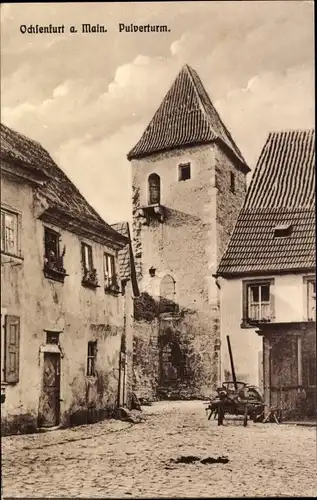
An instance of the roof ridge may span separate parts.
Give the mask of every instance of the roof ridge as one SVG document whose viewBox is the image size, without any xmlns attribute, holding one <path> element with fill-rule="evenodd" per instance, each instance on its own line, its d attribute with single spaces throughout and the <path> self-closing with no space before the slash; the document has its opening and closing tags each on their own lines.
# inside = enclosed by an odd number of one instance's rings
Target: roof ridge
<svg viewBox="0 0 317 500">
<path fill-rule="evenodd" d="M 1 133 L 8 135 L 7 146 L 9 149 L 15 149 L 23 159 L 29 162 L 31 157 L 42 171 L 51 173 L 50 181 L 41 187 L 40 190 L 47 200 L 61 210 L 75 216 L 79 205 L 82 205 L 83 212 L 80 213 L 80 217 L 90 219 L 92 222 L 101 224 L 108 228 L 112 229 L 110 224 L 106 222 L 88 201 L 76 185 L 68 176 L 64 171 L 54 160 L 48 151 L 41 143 L 1 123 Z M 66 203 L 61 193 L 60 184 L 63 184 L 63 189 L 66 189 Z M 77 197 L 73 201 L 67 197 L 72 196 Z M 6 148 L 1 148 L 2 151 L 6 152 Z M 14 155 L 13 159 L 17 159 Z"/>
<path fill-rule="evenodd" d="M 31 142 L 36 145 L 39 146 L 44 149 L 40 142 L 36 140 L 29 137 L 13 128 L 9 127 L 2 122 L 1 121 L 0 126 L 3 128 L 8 131 L 10 131 L 14 133 L 27 141 Z"/>
<path fill-rule="evenodd" d="M 194 89 L 200 107 L 204 115 L 207 122 L 215 136 L 219 137 L 218 136 L 218 135 L 214 130 L 210 122 L 210 119 L 203 103 L 197 87 L 196 83 L 192 74 L 195 71 L 187 64 L 185 64 L 184 68 L 188 73 L 189 77 Z M 199 78 L 198 73 L 197 76 Z"/>
<path fill-rule="evenodd" d="M 204 111 L 206 115 L 207 121 L 211 129 L 215 136 L 229 147 L 237 155 L 238 154 L 245 164 L 246 163 L 241 152 L 227 127 L 226 126 L 223 121 L 204 85 L 201 79 L 196 70 L 195 70 L 188 65 L 185 65 L 187 68 L 191 78 L 193 81 L 194 88 L 197 94 L 198 98 L 202 105 Z M 208 102 L 216 116 L 220 124 L 223 128 L 225 133 L 229 139 L 229 145 L 215 129 L 212 125 L 210 116 L 207 111 L 199 93 L 199 91 L 196 84 L 195 79 L 198 80 L 201 87 L 201 90 L 204 94 L 204 96 Z"/>
<path fill-rule="evenodd" d="M 206 90 L 197 72 L 186 63 L 176 76 L 138 142 L 129 152 L 127 156 L 129 160 L 173 149 L 212 143 L 218 141 L 229 149 L 245 169 L 249 171 L 247 164 L 228 129 L 227 129 Z M 174 118 L 172 126 L 170 117 Z"/>
</svg>

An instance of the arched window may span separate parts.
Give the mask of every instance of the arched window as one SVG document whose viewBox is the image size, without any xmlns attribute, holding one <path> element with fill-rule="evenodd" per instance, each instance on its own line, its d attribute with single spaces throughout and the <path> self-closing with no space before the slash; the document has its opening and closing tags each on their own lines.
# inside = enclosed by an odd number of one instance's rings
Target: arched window
<svg viewBox="0 0 317 500">
<path fill-rule="evenodd" d="M 160 313 L 166 312 L 173 313 L 177 312 L 178 308 L 176 303 L 176 299 L 175 282 L 172 276 L 168 275 L 165 275 L 162 280 L 160 286 Z"/>
<path fill-rule="evenodd" d="M 158 204 L 160 204 L 161 192 L 161 185 L 160 176 L 154 173 L 149 176 L 148 181 L 148 189 L 149 199 L 148 201 L 149 205 Z"/>
</svg>

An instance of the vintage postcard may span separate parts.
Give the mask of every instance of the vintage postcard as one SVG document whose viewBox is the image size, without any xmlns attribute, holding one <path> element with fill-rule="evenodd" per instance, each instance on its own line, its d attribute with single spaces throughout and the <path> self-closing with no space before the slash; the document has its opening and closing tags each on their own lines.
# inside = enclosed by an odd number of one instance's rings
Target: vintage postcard
<svg viewBox="0 0 317 500">
<path fill-rule="evenodd" d="M 1 449 L 2 498 L 120 498 L 307 497 L 316 495 L 316 325 L 314 63 L 314 6 L 312 1 L 254 1 L 1 3 Z"/>
</svg>

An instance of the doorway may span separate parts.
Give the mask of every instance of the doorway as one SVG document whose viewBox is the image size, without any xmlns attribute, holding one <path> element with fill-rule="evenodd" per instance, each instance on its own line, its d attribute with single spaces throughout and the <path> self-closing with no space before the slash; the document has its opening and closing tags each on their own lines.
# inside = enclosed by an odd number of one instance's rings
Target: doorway
<svg viewBox="0 0 317 500">
<path fill-rule="evenodd" d="M 43 380 L 39 416 L 39 427 L 54 427 L 59 425 L 60 421 L 60 354 L 56 353 L 44 353 Z"/>
</svg>

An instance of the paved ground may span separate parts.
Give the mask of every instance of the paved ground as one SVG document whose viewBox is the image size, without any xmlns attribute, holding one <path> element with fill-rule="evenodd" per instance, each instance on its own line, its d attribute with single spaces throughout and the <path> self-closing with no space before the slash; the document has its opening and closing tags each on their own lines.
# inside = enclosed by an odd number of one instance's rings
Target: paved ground
<svg viewBox="0 0 317 500">
<path fill-rule="evenodd" d="M 218 427 L 216 421 L 206 419 L 202 403 L 198 402 L 164 404 L 160 403 L 144 409 L 146 421 L 135 425 L 118 421 L 107 421 L 93 425 L 35 435 L 6 437 L 2 439 L 2 475 L 3 497 L 69 497 L 112 498 L 188 497 L 283 496 L 316 496 L 316 428 L 270 424 L 251 424 L 244 428 L 241 421 L 228 421 L 226 426 Z M 170 461 L 186 455 L 193 455 L 201 458 L 227 456 L 229 463 L 204 465 L 198 461 L 191 464 L 175 464 Z"/>
</svg>

